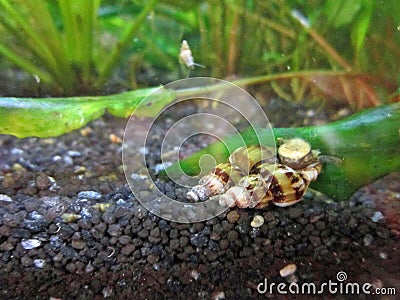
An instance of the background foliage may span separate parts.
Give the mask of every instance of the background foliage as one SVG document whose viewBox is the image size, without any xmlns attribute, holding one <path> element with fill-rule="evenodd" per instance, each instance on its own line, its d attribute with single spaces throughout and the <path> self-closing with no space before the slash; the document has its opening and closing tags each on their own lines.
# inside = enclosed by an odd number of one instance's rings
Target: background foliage
<svg viewBox="0 0 400 300">
<path fill-rule="evenodd" d="M 5 67 L 11 67 L 7 60 L 33 75 L 54 94 L 71 95 L 102 93 L 106 90 L 104 86 L 117 83 L 121 87 L 129 89 L 169 82 L 187 76 L 187 70 L 177 62 L 181 40 L 186 39 L 191 47 L 195 61 L 206 67 L 189 71 L 192 76 L 212 76 L 222 78 L 277 75 L 268 80 L 273 93 L 288 100 L 298 100 L 309 98 L 344 99 L 357 106 L 367 106 L 397 100 L 399 81 L 398 62 L 400 57 L 400 7 L 395 0 L 376 1 L 372 0 L 278 0 L 262 1 L 252 0 L 158 1 L 118 0 L 60 0 L 56 1 L 46 0 L 0 0 L 0 63 Z M 321 70 L 332 71 L 327 75 L 320 75 Z"/>
</svg>

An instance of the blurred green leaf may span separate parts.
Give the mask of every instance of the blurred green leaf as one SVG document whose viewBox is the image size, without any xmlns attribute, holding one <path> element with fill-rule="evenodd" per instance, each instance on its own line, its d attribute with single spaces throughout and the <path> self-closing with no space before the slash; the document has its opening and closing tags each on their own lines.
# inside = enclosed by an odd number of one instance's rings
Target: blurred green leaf
<svg viewBox="0 0 400 300">
<path fill-rule="evenodd" d="M 355 51 L 354 55 L 357 59 L 361 51 L 365 44 L 365 41 L 371 21 L 372 14 L 374 7 L 374 0 L 363 0 L 363 6 L 361 10 L 360 14 L 357 18 L 356 22 L 353 26 L 351 33 L 351 40 Z"/>
<path fill-rule="evenodd" d="M 353 21 L 361 8 L 364 0 L 350 0 L 352 1 L 344 0 L 326 0 L 324 10 L 326 14 L 330 17 L 328 22 L 332 22 L 332 25 L 336 28 L 346 25 Z"/>
</svg>

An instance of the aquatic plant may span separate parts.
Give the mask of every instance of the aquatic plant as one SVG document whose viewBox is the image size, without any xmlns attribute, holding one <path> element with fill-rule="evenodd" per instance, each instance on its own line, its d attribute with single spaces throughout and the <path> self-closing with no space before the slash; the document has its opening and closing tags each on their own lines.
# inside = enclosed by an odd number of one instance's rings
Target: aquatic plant
<svg viewBox="0 0 400 300">
<path fill-rule="evenodd" d="M 313 149 L 318 149 L 322 154 L 334 157 L 336 163 L 327 162 L 317 181 L 312 183 L 311 187 L 338 199 L 344 199 L 348 197 L 358 188 L 384 175 L 394 171 L 400 171 L 400 149 L 399 144 L 400 102 L 366 110 L 345 119 L 333 122 L 325 125 L 295 128 L 273 128 L 274 138 L 285 138 L 299 137 L 309 142 Z M 43 99 L 19 98 L 0 98 L 0 134 L 10 134 L 20 137 L 36 136 L 41 137 L 57 136 L 79 128 L 99 117 L 107 110 L 113 115 L 120 117 L 127 117 L 134 111 L 134 115 L 153 117 L 157 115 L 159 111 L 178 96 L 196 95 L 196 93 L 218 89 L 218 85 L 183 90 L 172 90 L 155 88 L 141 89 L 116 95 L 96 97 L 47 98 Z M 204 154 L 212 154 L 218 163 L 225 161 L 230 154 L 225 145 L 231 150 L 242 146 L 242 137 L 247 145 L 257 144 L 258 140 L 255 131 L 251 128 L 242 132 L 240 136 L 234 136 L 221 143 L 214 144 L 179 162 L 183 171 L 189 174 L 195 174 L 199 171 L 198 160 Z M 267 76 L 266 78 L 259 77 L 236 81 L 237 84 L 257 83 L 271 78 Z M 260 131 L 261 143 L 263 139 L 267 141 L 271 141 L 270 130 Z M 147 94 L 158 91 L 157 97 L 146 98 Z M 176 165 L 167 170 L 172 173 L 180 170 Z"/>
<path fill-rule="evenodd" d="M 342 200 L 346 199 L 359 188 L 391 172 L 400 171 L 400 103 L 392 104 L 364 110 L 347 118 L 319 126 L 291 128 L 273 128 L 274 137 L 286 139 L 297 137 L 302 138 L 310 143 L 313 149 L 317 149 L 325 156 L 331 156 L 334 160 L 329 160 L 324 164 L 323 171 L 319 176 L 317 180 L 311 183 L 310 187 L 328 195 L 335 199 Z M 230 154 L 228 149 L 235 149 L 241 146 L 243 141 L 248 145 L 259 144 L 259 137 L 261 142 L 271 140 L 271 130 L 257 130 L 258 138 L 253 128 L 249 128 L 241 133 L 203 149 L 167 169 L 168 174 L 173 174 L 182 171 L 190 175 L 197 175 L 200 171 L 199 160 L 204 155 L 208 154 L 213 156 L 217 163 L 225 162 Z"/>
<path fill-rule="evenodd" d="M 110 52 L 100 45 L 98 36 L 99 32 L 99 12 L 101 0 L 73 1 L 68 0 L 48 1 L 36 0 L 26 1 L 18 0 L 14 1 L 6 0 L 0 0 L 0 54 L 19 67 L 33 75 L 37 81 L 58 88 L 63 95 L 92 93 L 103 89 L 104 84 L 110 77 L 113 71 L 117 66 L 124 52 L 130 44 L 133 37 L 138 31 L 148 15 L 154 8 L 158 0 L 147 1 L 131 23 L 126 23 L 123 32 Z"/>
<path fill-rule="evenodd" d="M 165 90 L 157 97 L 152 97 L 150 103 L 146 97 L 152 92 L 160 91 L 159 87 L 154 88 L 146 88 L 114 95 L 104 96 L 92 96 L 53 98 L 0 98 L 0 134 L 11 134 L 21 138 L 32 136 L 44 138 L 58 136 L 80 128 L 89 122 L 98 118 L 104 114 L 106 110 L 111 114 L 117 117 L 128 117 L 135 109 L 135 115 L 146 117 L 153 117 L 166 105 L 175 99 L 175 93 L 172 91 Z"/>
<path fill-rule="evenodd" d="M 59 88 L 53 95 L 91 94 L 104 90 L 104 84 L 123 60 L 128 66 L 122 70 L 126 76 L 122 85 L 132 89 L 140 85 L 136 76 L 139 67 L 146 72 L 157 75 L 147 75 L 146 80 L 163 82 L 178 78 L 178 61 L 179 47 L 183 39 L 187 39 L 191 47 L 195 60 L 206 68 L 193 71 L 192 75 L 212 76 L 222 78 L 287 74 L 284 79 L 272 80 L 269 84 L 275 95 L 288 100 L 319 99 L 346 100 L 355 107 L 363 107 L 385 103 L 399 96 L 396 88 L 400 85 L 397 67 L 400 56 L 400 38 L 397 21 L 400 17 L 400 10 L 395 0 L 380 2 L 371 0 L 361 1 L 329 0 L 325 1 L 289 0 L 284 1 L 230 0 L 221 1 L 209 0 L 199 2 L 149 1 L 144 5 L 137 1 L 113 1 L 107 0 L 69 1 L 64 0 L 52 1 L 20 1 L 0 0 L 0 54 L 32 75 L 41 83 L 48 83 Z M 100 42 L 105 38 L 109 41 L 104 45 Z M 329 74 L 321 75 L 321 71 L 329 71 Z"/>
<path fill-rule="evenodd" d="M 154 54 L 148 58 L 152 65 L 171 69 L 176 68 L 177 49 L 180 42 L 178 35 L 190 43 L 195 60 L 206 68 L 194 70 L 193 75 L 210 76 L 221 78 L 231 78 L 280 74 L 287 74 L 284 80 L 272 80 L 269 84 L 275 94 L 283 99 L 299 101 L 306 99 L 337 101 L 348 101 L 352 106 L 360 108 L 385 103 L 399 94 L 395 91 L 400 84 L 397 67 L 400 56 L 400 38 L 397 21 L 400 17 L 400 12 L 396 1 L 391 0 L 379 3 L 373 0 L 361 1 L 330 0 L 326 1 L 290 0 L 255 1 L 229 0 L 221 1 L 210 0 L 180 4 L 170 1 L 160 4 L 155 18 L 154 27 L 145 29 L 154 40 L 152 49 L 165 49 L 164 54 L 170 59 Z M 330 74 L 321 75 L 320 71 L 330 71 Z"/>
</svg>

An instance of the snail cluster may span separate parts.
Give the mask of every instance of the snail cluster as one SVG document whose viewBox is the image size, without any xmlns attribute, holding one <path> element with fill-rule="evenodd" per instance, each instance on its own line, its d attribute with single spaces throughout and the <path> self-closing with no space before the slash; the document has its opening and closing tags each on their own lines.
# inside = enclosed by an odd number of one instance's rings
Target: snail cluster
<svg viewBox="0 0 400 300">
<path fill-rule="evenodd" d="M 219 194 L 219 203 L 228 207 L 253 208 L 264 208 L 271 203 L 283 207 L 295 204 L 300 201 L 307 190 L 311 181 L 315 181 L 322 170 L 322 165 L 319 159 L 319 151 L 311 149 L 311 145 L 299 137 L 286 140 L 282 140 L 276 155 L 273 147 L 259 145 L 244 146 L 237 149 L 230 155 L 228 161 L 217 165 L 210 173 L 199 180 L 199 185 L 194 186 L 186 195 L 188 199 L 195 201 L 203 201 Z"/>
</svg>

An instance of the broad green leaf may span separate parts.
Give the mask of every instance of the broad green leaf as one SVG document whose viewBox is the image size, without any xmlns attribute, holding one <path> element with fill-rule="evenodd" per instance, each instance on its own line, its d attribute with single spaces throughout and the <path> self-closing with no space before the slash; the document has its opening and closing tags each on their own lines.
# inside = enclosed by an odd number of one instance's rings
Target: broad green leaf
<svg viewBox="0 0 400 300">
<path fill-rule="evenodd" d="M 344 119 L 320 126 L 293 128 L 274 128 L 273 133 L 276 138 L 285 138 L 300 137 L 306 140 L 311 144 L 313 149 L 319 149 L 324 156 L 328 156 L 328 160 L 324 165 L 323 171 L 316 181 L 312 183 L 311 187 L 338 200 L 346 200 L 359 188 L 379 178 L 392 172 L 400 171 L 400 103 L 393 104 L 366 110 Z M 228 149 L 235 149 L 241 145 L 242 137 L 247 145 L 258 144 L 258 139 L 253 130 L 249 128 L 240 134 L 228 138 L 224 141 L 216 143 L 171 166 L 167 170 L 168 174 L 179 174 L 181 170 L 190 175 L 196 175 L 200 173 L 199 159 L 206 154 L 212 155 L 218 163 L 226 161 L 229 155 Z M 265 130 L 265 132 L 258 132 L 261 141 L 269 141 L 271 137 L 271 130 Z M 329 156 L 336 158 L 329 162 Z"/>
<path fill-rule="evenodd" d="M 28 98 L 0 98 L 0 134 L 7 134 L 14 135 L 20 138 L 32 136 L 43 138 L 58 136 L 82 127 L 89 122 L 103 115 L 106 110 L 111 114 L 118 117 L 127 117 L 133 112 L 134 115 L 146 117 L 153 117 L 166 105 L 175 99 L 175 92 L 161 88 L 146 88 L 115 95 L 91 97 L 49 98 L 38 99 Z M 146 98 L 149 94 L 157 92 L 157 97 Z"/>
</svg>

